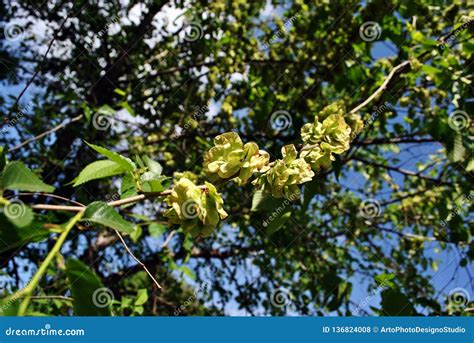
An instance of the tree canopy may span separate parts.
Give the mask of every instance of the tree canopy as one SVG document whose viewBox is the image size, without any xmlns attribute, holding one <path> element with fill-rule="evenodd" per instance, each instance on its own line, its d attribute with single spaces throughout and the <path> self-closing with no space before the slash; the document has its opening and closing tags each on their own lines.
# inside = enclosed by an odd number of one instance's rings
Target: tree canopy
<svg viewBox="0 0 474 343">
<path fill-rule="evenodd" d="M 473 313 L 473 218 L 474 124 L 473 60 L 474 6 L 469 0 L 279 1 L 160 1 L 25 1 L 1 2 L 0 18 L 3 36 L 0 46 L 1 113 L 0 206 L 1 315 L 285 315 L 469 315 Z"/>
</svg>

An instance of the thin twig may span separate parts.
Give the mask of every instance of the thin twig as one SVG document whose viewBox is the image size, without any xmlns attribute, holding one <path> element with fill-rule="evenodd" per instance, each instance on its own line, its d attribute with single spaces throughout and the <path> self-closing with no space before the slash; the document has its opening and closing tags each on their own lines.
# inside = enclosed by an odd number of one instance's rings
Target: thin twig
<svg viewBox="0 0 474 343">
<path fill-rule="evenodd" d="M 55 299 L 60 300 L 73 301 L 73 298 L 65 296 L 59 295 L 55 295 L 49 296 L 45 295 L 43 296 L 31 296 L 30 299 L 33 300 L 47 300 L 51 299 L 51 300 Z"/>
<path fill-rule="evenodd" d="M 81 203 L 68 198 L 53 194 L 41 192 L 21 192 L 17 194 L 5 197 L 7 199 L 8 199 L 19 196 L 41 196 L 59 199 L 65 201 L 76 204 L 77 205 L 85 207 L 85 205 Z"/>
<path fill-rule="evenodd" d="M 47 49 L 38 67 L 35 72 L 31 78 L 27 83 L 16 99 L 14 103 L 10 109 L 2 124 L 0 126 L 3 126 L 8 120 L 8 119 L 13 112 L 22 97 L 33 82 L 41 70 L 43 65 L 44 64 L 53 44 L 58 37 L 60 32 L 61 32 L 66 23 L 69 18 L 70 13 L 68 13 L 68 14 L 58 29 L 55 33 L 47 48 Z"/>
<path fill-rule="evenodd" d="M 176 230 L 173 230 L 168 236 L 164 242 L 161 246 L 162 249 L 166 247 L 169 243 L 172 237 L 176 234 Z"/>
<path fill-rule="evenodd" d="M 84 206 L 75 206 L 59 205 L 39 204 L 30 205 L 32 209 L 41 210 L 65 211 L 75 212 L 79 212 L 84 210 Z"/>
<path fill-rule="evenodd" d="M 145 193 L 123 199 L 118 200 L 106 203 L 112 207 L 117 207 L 123 205 L 134 203 L 146 199 L 153 198 L 170 195 L 172 193 L 172 189 L 171 189 L 160 192 L 153 192 Z M 74 206 L 60 205 L 40 204 L 36 204 L 31 206 L 31 208 L 39 210 L 48 210 L 67 211 L 78 212 L 83 210 L 85 206 Z M 203 185 L 199 185 L 198 187 L 203 190 L 207 190 L 207 186 Z"/>
<path fill-rule="evenodd" d="M 350 113 L 355 113 L 357 112 L 366 106 L 376 98 L 385 90 L 392 79 L 393 77 L 402 72 L 404 68 L 410 66 L 411 61 L 405 61 L 393 68 L 384 81 L 374 93 L 370 96 L 363 102 L 350 111 Z"/>
<path fill-rule="evenodd" d="M 138 259 L 131 251 L 120 233 L 116 230 L 114 230 L 118 236 L 125 248 L 128 253 L 138 264 L 142 266 L 142 267 L 153 281 L 158 288 L 161 289 L 162 289 L 161 285 L 159 284 L 152 274 L 148 269 L 145 264 Z"/>
<path fill-rule="evenodd" d="M 60 124 L 51 129 L 44 132 L 36 136 L 26 140 L 23 142 L 10 149 L 9 150 L 9 151 L 13 151 L 18 149 L 30 143 L 31 142 L 38 140 L 50 134 L 55 132 L 72 123 L 80 120 L 84 117 L 83 116 L 82 114 L 75 117 L 70 120 L 66 120 L 64 121 Z"/>
<path fill-rule="evenodd" d="M 375 167 L 382 168 L 389 170 L 394 171 L 401 174 L 412 177 L 417 177 L 424 180 L 434 183 L 438 185 L 452 185 L 452 184 L 446 181 L 439 179 L 432 178 L 428 176 L 408 170 L 407 170 L 400 168 L 387 165 L 373 161 L 369 161 L 362 158 L 357 157 L 353 157 L 353 160 L 355 160 L 365 164 L 368 164 Z"/>
</svg>

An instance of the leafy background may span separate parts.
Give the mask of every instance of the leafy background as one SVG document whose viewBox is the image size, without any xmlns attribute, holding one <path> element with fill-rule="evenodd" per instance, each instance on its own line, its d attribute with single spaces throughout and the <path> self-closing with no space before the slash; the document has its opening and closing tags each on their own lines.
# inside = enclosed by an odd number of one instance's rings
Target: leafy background
<svg viewBox="0 0 474 343">
<path fill-rule="evenodd" d="M 6 147 L 8 160 L 21 160 L 48 184 L 56 187 L 55 194 L 82 203 L 118 200 L 122 195 L 121 176 L 73 187 L 70 183 L 86 165 L 100 158 L 86 141 L 130 157 L 147 155 L 162 164 L 165 177 L 184 170 L 201 174 L 203 155 L 216 135 L 235 130 L 246 141 L 254 141 L 277 157 L 283 144 L 299 143 L 299 130 L 325 106 L 341 99 L 350 110 L 370 96 L 398 63 L 423 57 L 416 67 L 394 78 L 382 95 L 360 112 L 367 125 L 346 154 L 304 186 L 302 200 L 286 204 L 271 201 L 256 212 L 251 211 L 255 186 L 227 183 L 220 188 L 229 216 L 208 239 L 196 239 L 166 221 L 163 202 L 146 201 L 120 210 L 122 216 L 141 229 L 123 237 L 135 256 L 145 263 L 163 288 L 159 289 L 126 250 L 114 231 L 94 222 L 75 228 L 48 268 L 28 309 L 29 314 L 66 315 L 284 315 L 414 315 L 453 314 L 468 315 L 473 287 L 472 196 L 473 31 L 471 25 L 444 44 L 435 41 L 473 17 L 474 6 L 466 1 L 244 1 L 27 1 L 2 2 L 0 12 L 4 36 L 0 46 L 2 132 L 0 142 Z M 58 237 L 43 228 L 45 223 L 64 223 L 72 216 L 64 211 L 35 211 L 35 224 L 12 246 L 3 244 L 0 259 L 2 274 L 0 281 L 5 296 L 26 286 Z M 287 111 L 292 121 L 281 130 L 271 119 L 275 111 Z M 63 204 L 62 200 L 25 195 L 24 203 Z M 361 29 L 368 21 L 378 24 L 368 40 Z M 14 230 L 1 216 L 3 241 Z M 454 112 L 462 114 L 463 126 L 451 125 Z M 96 290 L 101 290 L 107 306 L 97 306 Z M 283 208 L 269 226 L 264 224 L 275 210 Z M 35 140 L 31 138 L 60 125 L 59 129 Z M 14 307 L 10 301 L 3 306 L 5 314 Z"/>
</svg>

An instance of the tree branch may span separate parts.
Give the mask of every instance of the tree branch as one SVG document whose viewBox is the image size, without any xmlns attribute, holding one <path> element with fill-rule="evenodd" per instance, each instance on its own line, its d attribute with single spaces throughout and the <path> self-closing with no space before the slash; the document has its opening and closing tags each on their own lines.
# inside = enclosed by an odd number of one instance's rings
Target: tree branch
<svg viewBox="0 0 474 343">
<path fill-rule="evenodd" d="M 444 184 L 445 185 L 453 185 L 450 183 L 440 179 L 436 179 L 411 171 L 396 167 L 391 166 L 376 162 L 372 161 L 369 161 L 362 158 L 356 157 L 352 157 L 352 159 L 357 161 L 377 167 L 397 172 L 404 175 L 409 176 L 417 177 L 424 180 L 435 183 L 438 185 Z"/>
<path fill-rule="evenodd" d="M 46 136 L 57 131 L 74 122 L 81 120 L 84 116 L 81 114 L 69 120 L 66 120 L 61 123 L 53 128 L 46 131 L 21 143 L 14 147 L 8 150 L 10 152 L 18 149 L 30 143 L 31 142 L 41 139 Z"/>
<path fill-rule="evenodd" d="M 410 67 L 411 63 L 410 61 L 405 61 L 393 68 L 384 81 L 372 95 L 368 97 L 365 101 L 351 110 L 350 113 L 355 113 L 357 112 L 366 106 L 375 99 L 385 90 L 392 79 L 397 75 L 403 73 L 406 69 Z"/>
<path fill-rule="evenodd" d="M 161 285 L 159 284 L 155 278 L 148 269 L 145 264 L 138 259 L 131 251 L 120 233 L 116 230 L 114 230 L 115 232 L 118 236 L 125 248 L 129 255 L 142 267 L 152 280 L 156 286 L 160 289 L 162 289 Z"/>
<path fill-rule="evenodd" d="M 33 75 L 27 83 L 16 99 L 14 103 L 11 107 L 8 113 L 5 117 L 3 121 L 0 125 L 0 127 L 4 125 L 8 120 L 10 116 L 27 90 L 33 82 L 42 69 L 42 68 L 51 49 L 53 44 L 58 37 L 60 32 L 61 32 L 67 21 L 69 19 L 70 13 L 68 13 L 66 17 L 54 35 L 48 46 L 46 51 L 41 61 L 39 66 Z"/>
</svg>

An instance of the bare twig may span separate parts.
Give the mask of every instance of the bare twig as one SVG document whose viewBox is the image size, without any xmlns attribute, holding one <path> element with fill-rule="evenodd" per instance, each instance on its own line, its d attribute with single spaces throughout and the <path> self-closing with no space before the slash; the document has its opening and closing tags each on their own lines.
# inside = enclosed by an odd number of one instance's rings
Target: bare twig
<svg viewBox="0 0 474 343">
<path fill-rule="evenodd" d="M 79 212 L 84 210 L 84 206 L 75 206 L 59 205 L 39 204 L 30 205 L 32 209 L 41 210 L 65 211 L 75 212 Z"/>
<path fill-rule="evenodd" d="M 173 189 L 171 189 L 160 192 L 155 192 L 145 193 L 123 199 L 118 200 L 106 203 L 110 206 L 115 207 L 138 202 L 145 199 L 154 198 L 170 195 Z M 40 204 L 36 204 L 31 206 L 31 208 L 39 210 L 48 210 L 67 211 L 78 212 L 83 210 L 85 206 L 76 206 L 58 205 Z M 197 186 L 203 190 L 207 189 L 207 186 L 203 185 Z"/>
<path fill-rule="evenodd" d="M 394 171 L 401 174 L 408 176 L 415 177 L 431 182 L 432 182 L 438 185 L 452 185 L 452 184 L 446 181 L 439 179 L 432 178 L 428 176 L 408 170 L 383 164 L 381 163 L 366 160 L 362 158 L 357 157 L 353 157 L 352 159 L 363 163 L 388 170 Z"/>
<path fill-rule="evenodd" d="M 158 288 L 161 289 L 162 289 L 161 285 L 159 284 L 152 274 L 148 269 L 145 264 L 138 259 L 131 251 L 120 233 L 116 230 L 114 230 L 118 236 L 125 248 L 129 255 L 141 266 L 153 281 Z"/>
<path fill-rule="evenodd" d="M 9 199 L 18 196 L 40 196 L 54 198 L 69 202 L 81 206 L 85 207 L 85 205 L 81 203 L 68 198 L 53 194 L 41 192 L 21 192 L 17 194 L 5 197 L 7 199 Z"/>
<path fill-rule="evenodd" d="M 375 99 L 385 90 L 392 79 L 397 75 L 403 72 L 405 68 L 409 67 L 411 62 L 409 61 L 405 61 L 393 68 L 384 81 L 372 95 L 370 96 L 363 102 L 350 111 L 350 113 L 355 113 L 357 112 L 366 106 Z"/>
<path fill-rule="evenodd" d="M 53 128 L 42 133 L 25 141 L 10 149 L 9 150 L 9 151 L 13 151 L 18 149 L 30 143 L 31 142 L 41 139 L 46 136 L 57 131 L 74 122 L 81 120 L 84 116 L 81 114 L 69 120 L 66 120 L 61 123 Z"/>
<path fill-rule="evenodd" d="M 33 300 L 54 300 L 52 299 L 60 300 L 73 301 L 73 298 L 65 296 L 59 295 L 55 295 L 49 296 L 45 295 L 43 296 L 31 296 L 30 299 Z"/>
<path fill-rule="evenodd" d="M 27 83 L 16 99 L 14 103 L 11 107 L 7 115 L 4 120 L 0 125 L 1 126 L 6 123 L 21 99 L 27 90 L 33 82 L 42 69 L 43 64 L 44 64 L 53 44 L 58 37 L 60 32 L 61 32 L 67 21 L 69 19 L 70 13 L 68 14 L 60 26 L 56 31 L 52 39 L 49 44 L 45 53 L 38 67 L 33 75 Z"/>
<path fill-rule="evenodd" d="M 176 230 L 173 230 L 168 236 L 164 242 L 161 246 L 162 249 L 166 247 L 169 243 L 172 237 L 176 234 Z"/>
</svg>

